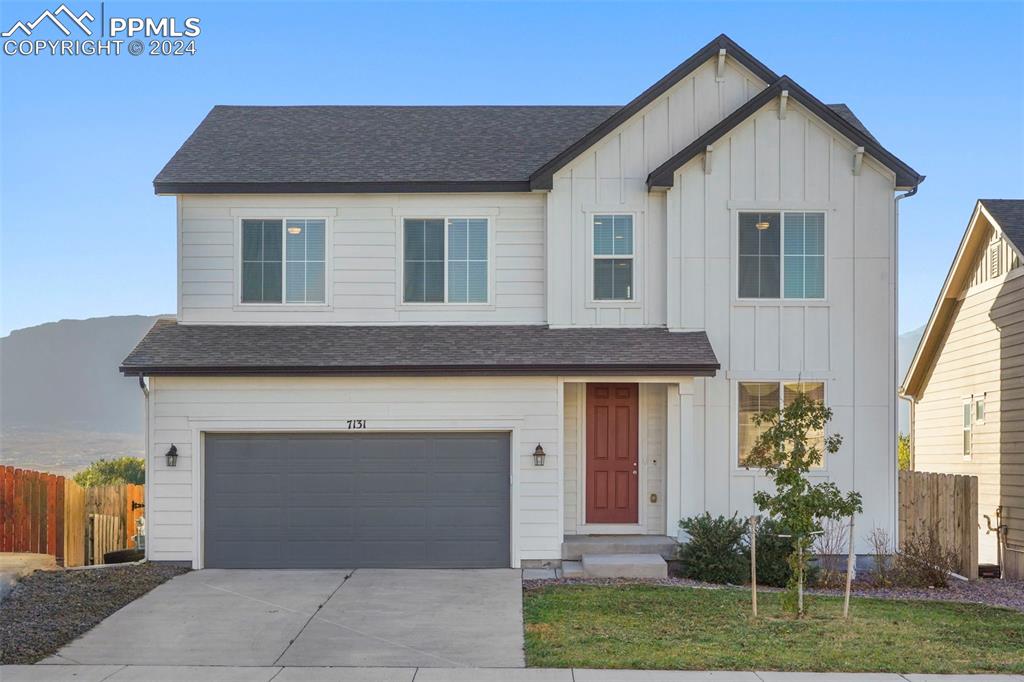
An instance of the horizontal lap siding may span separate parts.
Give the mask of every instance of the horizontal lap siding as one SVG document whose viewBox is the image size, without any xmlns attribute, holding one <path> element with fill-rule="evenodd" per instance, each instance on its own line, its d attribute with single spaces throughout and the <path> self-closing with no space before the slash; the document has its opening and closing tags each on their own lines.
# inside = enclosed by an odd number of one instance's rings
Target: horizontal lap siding
<svg viewBox="0 0 1024 682">
<path fill-rule="evenodd" d="M 228 323 L 258 322 L 365 324 L 451 322 L 480 323 L 543 323 L 545 319 L 544 265 L 545 260 L 544 197 L 539 194 L 478 194 L 470 195 L 383 195 L 181 196 L 179 318 L 183 322 Z M 491 220 L 493 287 L 490 306 L 422 309 L 402 305 L 400 273 L 401 226 L 402 216 L 484 216 Z M 291 212 L 292 217 L 324 217 L 328 221 L 329 237 L 327 290 L 329 301 L 327 308 L 253 310 L 238 304 L 236 267 L 240 248 L 239 221 L 242 217 L 284 218 Z"/>
<path fill-rule="evenodd" d="M 990 563 L 996 560 L 995 536 L 986 532 L 985 514 L 994 519 L 996 507 L 1002 506 L 1004 522 L 1009 525 L 1009 543 L 1024 549 L 1024 277 L 1019 267 L 1006 278 L 983 283 L 968 290 L 958 307 L 914 412 L 914 468 L 923 471 L 976 475 L 979 479 L 980 561 Z M 962 455 L 962 406 L 964 398 L 985 394 L 986 413 L 984 424 L 973 424 L 972 457 L 966 460 Z"/>
<path fill-rule="evenodd" d="M 520 559 L 557 559 L 560 551 L 558 469 L 560 457 L 557 378 L 264 378 L 157 378 L 152 379 L 151 392 L 150 511 L 148 523 L 150 559 L 192 561 L 194 544 L 193 435 L 201 424 L 246 424 L 248 428 L 298 432 L 311 427 L 344 430 L 344 419 L 367 419 L 369 429 L 422 429 L 454 431 L 512 425 L 518 430 L 519 446 L 512 454 L 520 485 L 518 524 Z M 532 450 L 539 442 L 548 454 L 546 467 L 533 467 Z M 179 449 L 178 467 L 167 469 L 163 456 L 172 443 Z"/>
</svg>

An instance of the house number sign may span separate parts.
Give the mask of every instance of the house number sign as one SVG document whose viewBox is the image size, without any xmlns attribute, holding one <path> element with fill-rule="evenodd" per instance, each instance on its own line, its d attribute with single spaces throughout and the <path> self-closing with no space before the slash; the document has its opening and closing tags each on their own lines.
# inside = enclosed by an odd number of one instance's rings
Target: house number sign
<svg viewBox="0 0 1024 682">
<path fill-rule="evenodd" d="M 347 420 L 347 428 L 351 430 L 360 430 L 366 428 L 366 419 L 358 419 L 354 420 L 350 419 L 351 420 Z"/>
</svg>

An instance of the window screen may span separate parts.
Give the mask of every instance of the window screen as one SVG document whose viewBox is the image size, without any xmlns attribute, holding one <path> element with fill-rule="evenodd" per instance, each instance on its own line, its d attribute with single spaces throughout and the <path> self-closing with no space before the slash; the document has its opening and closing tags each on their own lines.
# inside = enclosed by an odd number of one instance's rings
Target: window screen
<svg viewBox="0 0 1024 682">
<path fill-rule="evenodd" d="M 634 296 L 633 280 L 634 276 L 634 235 L 632 215 L 598 215 L 594 217 L 593 232 L 593 300 L 632 300 Z"/>
<path fill-rule="evenodd" d="M 824 213 L 800 213 L 786 212 L 784 216 L 784 246 L 785 298 L 800 299 L 816 299 L 824 297 Z"/>
<path fill-rule="evenodd" d="M 286 249 L 286 265 L 285 282 L 287 303 L 325 303 L 325 220 L 288 219 L 286 223 L 285 235 Z"/>
<path fill-rule="evenodd" d="M 445 264 L 444 260 L 445 224 L 443 219 L 406 219 L 404 223 L 404 302 L 444 302 Z"/>
<path fill-rule="evenodd" d="M 246 303 L 282 303 L 282 220 L 242 220 L 242 283 L 241 302 Z"/>
<path fill-rule="evenodd" d="M 448 301 L 456 303 L 483 303 L 488 301 L 488 227 L 486 219 L 448 219 Z"/>
</svg>

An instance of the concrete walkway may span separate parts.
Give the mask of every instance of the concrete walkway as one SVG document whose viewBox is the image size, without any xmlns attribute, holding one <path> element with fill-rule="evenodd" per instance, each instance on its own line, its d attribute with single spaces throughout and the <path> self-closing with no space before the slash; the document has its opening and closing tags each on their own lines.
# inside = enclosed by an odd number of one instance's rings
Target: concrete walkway
<svg viewBox="0 0 1024 682">
<path fill-rule="evenodd" d="M 652 671 L 514 668 L 473 668 L 347 667 L 249 667 L 197 666 L 37 665 L 0 667 L 0 678 L 5 682 L 164 682 L 328 682 L 962 682 L 1024 682 L 1024 675 L 914 675 L 880 674 L 701 671 Z"/>
</svg>

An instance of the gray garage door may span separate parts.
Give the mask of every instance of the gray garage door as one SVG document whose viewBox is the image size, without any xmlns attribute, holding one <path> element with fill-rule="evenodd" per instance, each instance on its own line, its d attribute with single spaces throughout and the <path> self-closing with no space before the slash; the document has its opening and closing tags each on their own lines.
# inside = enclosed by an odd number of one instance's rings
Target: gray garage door
<svg viewBox="0 0 1024 682">
<path fill-rule="evenodd" d="M 509 438 L 507 434 L 209 434 L 205 441 L 205 567 L 231 568 L 478 567 L 508 567 L 510 563 L 509 532 Z"/>
</svg>

